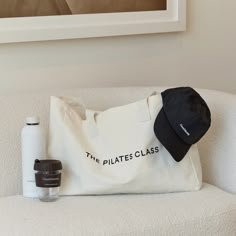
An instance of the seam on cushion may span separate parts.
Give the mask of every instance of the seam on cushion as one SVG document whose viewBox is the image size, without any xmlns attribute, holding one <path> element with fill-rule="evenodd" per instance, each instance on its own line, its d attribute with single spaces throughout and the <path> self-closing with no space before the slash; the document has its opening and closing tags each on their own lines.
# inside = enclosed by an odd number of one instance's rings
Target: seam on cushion
<svg viewBox="0 0 236 236">
<path fill-rule="evenodd" d="M 187 224 L 193 222 L 201 222 L 206 220 L 209 219 L 225 215 L 226 214 L 236 213 L 236 209 L 234 209 L 232 210 L 220 213 L 216 215 L 209 216 L 202 218 L 199 220 L 200 219 L 194 220 L 188 220 L 184 222 L 173 224 L 170 225 L 173 226 L 174 226 Z M 130 232 L 123 234 L 124 233 L 114 234 L 110 234 L 110 236 L 125 236 L 125 235 L 129 236 L 131 234 L 136 234 L 140 232 L 136 231 L 130 231 Z M 142 231 L 147 231 L 155 229 L 153 226 L 147 226 L 149 227 L 145 227 Z"/>
</svg>

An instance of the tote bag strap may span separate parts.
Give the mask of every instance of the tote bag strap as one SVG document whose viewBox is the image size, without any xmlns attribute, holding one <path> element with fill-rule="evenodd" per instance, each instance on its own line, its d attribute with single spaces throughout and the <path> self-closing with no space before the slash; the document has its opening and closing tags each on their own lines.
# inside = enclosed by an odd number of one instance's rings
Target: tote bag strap
<svg viewBox="0 0 236 236">
<path fill-rule="evenodd" d="M 151 120 L 151 116 L 149 108 L 149 97 L 141 101 L 137 102 L 136 107 L 137 116 L 140 123 L 141 122 L 146 122 Z"/>
<path fill-rule="evenodd" d="M 96 117 L 98 114 L 98 112 L 90 110 L 86 110 L 86 120 L 84 122 L 84 128 L 86 129 L 87 133 L 88 134 L 90 138 L 94 138 L 99 135 L 98 128 L 96 122 Z"/>
<path fill-rule="evenodd" d="M 83 120 L 83 124 L 85 131 L 90 138 L 95 138 L 97 135 L 98 137 L 98 130 L 96 122 L 96 114 L 97 116 L 98 112 L 92 110 L 86 109 L 86 107 L 83 101 L 77 99 L 79 98 L 63 98 L 64 102 L 66 102 L 67 105 L 69 105 L 69 109 L 72 109 L 76 114 L 77 112 L 77 117 L 82 120 Z"/>
<path fill-rule="evenodd" d="M 96 117 L 99 113 L 99 112 L 87 109 L 86 108 L 83 102 L 77 100 L 79 99 L 75 98 L 67 98 L 61 97 L 62 100 L 73 110 L 77 113 L 80 118 L 80 119 L 84 120 L 84 127 L 86 131 L 90 138 L 94 138 L 99 135 L 98 127 L 97 126 L 96 121 Z M 149 101 L 150 97 L 155 95 L 158 93 L 154 92 L 151 95 L 144 99 L 140 101 L 136 102 L 136 110 L 139 123 L 140 122 L 147 122 L 151 120 L 152 119 L 150 110 L 149 105 Z"/>
<path fill-rule="evenodd" d="M 55 99 L 59 102 L 60 106 L 62 106 L 63 109 L 61 110 L 65 113 L 73 113 L 75 118 L 76 117 L 81 121 L 85 129 L 85 131 L 88 135 L 91 138 L 95 137 L 98 135 L 98 131 L 95 119 L 96 114 L 97 116 L 97 111 L 87 110 L 86 107 L 83 102 L 79 99 L 75 97 L 56 97 L 52 96 L 51 100 Z"/>
<path fill-rule="evenodd" d="M 137 102 L 137 114 L 139 122 L 147 122 L 151 120 L 152 119 L 149 105 L 149 101 L 151 96 L 154 96 L 158 94 L 155 92 L 152 93 L 152 94 L 145 99 L 141 100 L 142 101 Z"/>
<path fill-rule="evenodd" d="M 136 115 L 138 118 L 138 122 L 147 122 L 151 120 L 152 119 L 150 110 L 149 105 L 149 100 L 151 96 L 154 96 L 158 93 L 154 92 L 151 95 L 144 99 L 136 103 Z M 96 117 L 99 113 L 95 111 L 90 110 L 86 110 L 86 119 L 84 124 L 88 135 L 91 137 L 89 138 L 94 138 L 99 135 L 99 134 L 98 128 L 96 122 Z"/>
</svg>

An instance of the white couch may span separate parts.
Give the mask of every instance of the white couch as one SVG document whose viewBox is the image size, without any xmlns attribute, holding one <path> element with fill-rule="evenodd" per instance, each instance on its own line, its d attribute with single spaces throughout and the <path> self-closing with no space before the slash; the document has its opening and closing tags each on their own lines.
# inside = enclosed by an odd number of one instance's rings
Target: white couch
<svg viewBox="0 0 236 236">
<path fill-rule="evenodd" d="M 81 97 L 89 107 L 97 109 L 105 109 L 112 106 L 119 105 L 138 100 L 148 95 L 153 91 L 161 91 L 165 88 L 149 87 L 141 87 L 137 88 L 112 88 L 90 89 L 77 89 L 65 91 L 50 91 L 34 94 L 7 96 L 0 97 L 0 186 L 0 236 L 8 235 L 12 236 L 17 235 L 27 236 L 42 235 L 80 235 L 110 236 L 115 235 L 143 236 L 148 235 L 205 235 L 236 236 L 236 230 L 236 105 L 236 96 L 221 92 L 205 90 L 198 90 L 208 103 L 212 113 L 212 126 L 208 133 L 199 143 L 204 183 L 200 191 L 183 193 L 161 194 L 124 195 L 102 196 L 84 196 L 62 197 L 57 202 L 49 203 L 43 203 L 36 199 L 29 199 L 21 197 L 21 166 L 20 143 L 20 132 L 26 116 L 36 114 L 40 116 L 45 127 L 47 127 L 49 111 L 49 95 L 65 95 Z"/>
</svg>

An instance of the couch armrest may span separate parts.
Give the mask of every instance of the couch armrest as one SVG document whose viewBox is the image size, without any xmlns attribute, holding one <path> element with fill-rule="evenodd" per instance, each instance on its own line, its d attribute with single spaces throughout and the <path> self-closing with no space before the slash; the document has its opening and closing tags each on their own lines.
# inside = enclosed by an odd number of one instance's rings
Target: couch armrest
<svg viewBox="0 0 236 236">
<path fill-rule="evenodd" d="M 236 95 L 221 92 L 217 91 L 205 90 L 198 90 L 207 102 L 211 110 L 212 114 L 212 125 L 209 131 L 204 138 L 200 141 L 199 146 L 203 171 L 203 180 L 208 183 L 213 184 L 227 191 L 232 193 L 236 193 Z"/>
</svg>

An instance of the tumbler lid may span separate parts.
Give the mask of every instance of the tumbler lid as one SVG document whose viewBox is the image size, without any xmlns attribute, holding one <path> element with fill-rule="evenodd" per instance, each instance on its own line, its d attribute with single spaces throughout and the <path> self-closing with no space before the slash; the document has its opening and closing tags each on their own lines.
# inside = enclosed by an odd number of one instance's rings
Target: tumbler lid
<svg viewBox="0 0 236 236">
<path fill-rule="evenodd" d="M 44 160 L 40 160 L 36 159 L 34 163 L 34 170 L 45 171 L 53 171 L 62 170 L 62 165 L 61 161 L 52 159 Z"/>
</svg>

